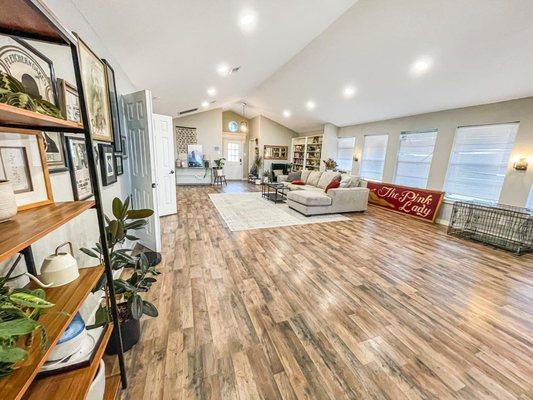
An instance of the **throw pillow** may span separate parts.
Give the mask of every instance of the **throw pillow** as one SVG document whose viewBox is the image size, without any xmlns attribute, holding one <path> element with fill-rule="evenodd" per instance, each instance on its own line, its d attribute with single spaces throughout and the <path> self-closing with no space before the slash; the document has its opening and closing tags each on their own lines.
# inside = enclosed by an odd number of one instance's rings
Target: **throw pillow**
<svg viewBox="0 0 533 400">
<path fill-rule="evenodd" d="M 304 170 L 302 171 L 301 172 L 301 177 L 300 179 L 305 183 L 307 183 L 307 181 L 311 172 L 311 170 Z"/>
<path fill-rule="evenodd" d="M 345 188 L 351 187 L 352 182 L 353 180 L 352 176 L 345 174 L 344 174 L 341 176 L 340 187 Z"/>
<path fill-rule="evenodd" d="M 300 179 L 301 177 L 301 171 L 296 171 L 294 172 L 290 172 L 287 177 L 287 181 L 292 182 L 294 180 Z"/>
<path fill-rule="evenodd" d="M 337 179 L 333 179 L 327 186 L 325 189 L 326 194 L 330 188 L 331 189 L 339 188 L 340 184 L 340 181 Z"/>
<path fill-rule="evenodd" d="M 290 182 L 293 184 L 296 185 L 305 185 L 305 184 L 302 180 L 296 179 Z"/>
<path fill-rule="evenodd" d="M 281 175 L 283 174 L 283 170 L 281 169 L 275 169 L 277 170 L 273 170 L 274 177 L 275 176 Z"/>
</svg>

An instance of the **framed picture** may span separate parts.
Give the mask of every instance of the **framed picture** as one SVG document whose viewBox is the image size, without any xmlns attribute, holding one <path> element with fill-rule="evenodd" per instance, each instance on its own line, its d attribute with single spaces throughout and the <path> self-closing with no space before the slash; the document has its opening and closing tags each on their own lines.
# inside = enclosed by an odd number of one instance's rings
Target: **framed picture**
<svg viewBox="0 0 533 400">
<path fill-rule="evenodd" d="M 203 154 L 202 145 L 194 144 L 193 145 L 189 144 L 188 146 L 187 157 L 188 167 L 203 167 Z"/>
<path fill-rule="evenodd" d="M 121 129 L 118 96 L 116 88 L 115 77 L 114 71 L 108 62 L 104 59 L 102 60 L 105 65 L 106 69 L 107 83 L 109 92 L 110 106 L 111 117 L 112 121 L 113 133 L 113 140 L 114 148 L 115 152 L 120 153 L 122 152 Z"/>
<path fill-rule="evenodd" d="M 117 175 L 118 176 L 122 175 L 124 173 L 123 166 L 123 160 L 122 155 L 115 154 L 115 160 Z"/>
<path fill-rule="evenodd" d="M 98 151 L 100 162 L 101 177 L 103 186 L 107 186 L 117 181 L 117 171 L 113 149 L 112 145 L 108 144 L 100 143 L 98 145 Z"/>
<path fill-rule="evenodd" d="M 78 92 L 75 86 L 62 79 L 57 80 L 59 99 L 59 107 L 61 110 L 63 117 L 67 120 L 82 123 L 80 110 L 79 97 Z"/>
<path fill-rule="evenodd" d="M 108 142 L 113 142 L 112 122 L 110 108 L 109 92 L 107 82 L 105 65 L 90 49 L 78 36 L 78 54 L 85 99 L 88 115 L 90 128 L 92 137 L 96 140 Z"/>
<path fill-rule="evenodd" d="M 6 35 L 0 35 L 0 71 L 10 75 L 22 83 L 27 93 L 35 98 L 45 100 L 55 105 L 59 105 L 54 70 L 52 61 L 24 40 Z"/>
<path fill-rule="evenodd" d="M 68 164 L 66 148 L 64 137 L 63 133 L 55 132 L 43 132 L 47 164 L 49 169 L 49 173 L 53 173 L 66 171 L 69 169 Z"/>
<path fill-rule="evenodd" d="M 78 201 L 87 199 L 94 195 L 92 184 L 90 179 L 89 166 L 86 144 L 84 139 L 76 137 L 66 136 L 67 154 L 70 167 L 71 180 L 72 184 L 74 199 Z"/>
<path fill-rule="evenodd" d="M 53 198 L 48 170 L 46 162 L 46 157 L 44 144 L 44 140 L 40 132 L 33 132 L 25 131 L 24 134 L 15 132 L 0 132 L 0 180 L 8 180 L 12 183 L 19 212 L 20 211 L 52 203 Z"/>
</svg>

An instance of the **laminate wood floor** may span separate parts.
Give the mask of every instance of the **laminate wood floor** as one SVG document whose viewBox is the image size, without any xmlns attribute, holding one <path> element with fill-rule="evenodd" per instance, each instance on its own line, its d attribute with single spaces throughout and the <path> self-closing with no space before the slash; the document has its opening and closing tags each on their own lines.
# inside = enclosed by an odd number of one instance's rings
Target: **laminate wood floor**
<svg viewBox="0 0 533 400">
<path fill-rule="evenodd" d="M 143 319 L 143 339 L 127 356 L 129 388 L 121 394 L 124 399 L 432 399 L 533 399 L 532 380 L 533 255 L 518 257 L 502 251 L 447 236 L 443 228 L 372 207 L 364 214 L 350 214 L 349 221 L 230 233 L 207 196 L 222 189 L 211 187 L 178 187 L 178 215 L 162 218 L 164 251 L 160 280 L 149 295 L 159 308 L 159 319 Z M 252 185 L 231 183 L 223 190 L 232 191 L 256 190 Z"/>
</svg>

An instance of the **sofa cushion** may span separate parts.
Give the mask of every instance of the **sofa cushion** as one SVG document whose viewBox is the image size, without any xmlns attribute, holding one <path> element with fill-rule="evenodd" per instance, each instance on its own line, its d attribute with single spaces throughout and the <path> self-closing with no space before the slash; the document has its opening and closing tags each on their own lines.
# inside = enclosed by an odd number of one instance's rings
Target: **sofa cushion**
<svg viewBox="0 0 533 400">
<path fill-rule="evenodd" d="M 318 171 L 311 171 L 308 178 L 306 182 L 306 184 L 314 186 L 318 186 L 319 181 L 321 176 L 322 176 L 322 172 Z M 326 187 L 324 186 L 325 187 L 321 189 L 323 189 Z"/>
<path fill-rule="evenodd" d="M 358 187 L 359 185 L 359 178 L 355 176 L 348 174 L 342 174 L 341 177 L 341 181 L 340 188 Z"/>
<path fill-rule="evenodd" d="M 301 179 L 301 171 L 293 171 L 295 172 L 290 172 L 287 177 L 287 181 L 289 181 L 291 182 L 296 179 Z"/>
<path fill-rule="evenodd" d="M 325 189 L 326 194 L 330 188 L 331 189 L 339 188 L 340 184 L 340 181 L 336 179 L 333 179 L 327 186 Z"/>
<path fill-rule="evenodd" d="M 298 203 L 308 206 L 327 206 L 331 205 L 332 201 L 331 197 L 327 196 L 322 192 L 311 191 L 305 190 L 299 190 L 295 191 L 292 191 L 287 194 L 287 198 Z"/>
<path fill-rule="evenodd" d="M 328 172 L 323 172 L 321 176 L 317 185 L 315 185 L 324 190 L 328 186 L 331 181 L 339 177 L 340 177 L 341 174 L 337 172 L 330 171 Z"/>
<path fill-rule="evenodd" d="M 285 172 L 281 169 L 276 169 L 272 171 L 275 177 L 276 177 L 283 174 Z"/>
<path fill-rule="evenodd" d="M 300 178 L 303 182 L 307 183 L 308 178 L 311 172 L 310 170 L 303 170 L 302 169 Z"/>
</svg>

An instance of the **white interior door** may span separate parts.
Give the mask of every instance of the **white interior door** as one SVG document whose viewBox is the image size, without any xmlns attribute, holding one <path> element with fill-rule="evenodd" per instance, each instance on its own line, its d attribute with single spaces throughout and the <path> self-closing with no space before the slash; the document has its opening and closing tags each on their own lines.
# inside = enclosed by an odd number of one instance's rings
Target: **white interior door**
<svg viewBox="0 0 533 400">
<path fill-rule="evenodd" d="M 224 139 L 224 152 L 225 164 L 224 169 L 225 175 L 227 180 L 243 180 L 243 151 L 244 141 L 239 139 Z"/>
<path fill-rule="evenodd" d="M 141 244 L 155 251 L 161 251 L 161 235 L 156 186 L 156 175 L 152 113 L 152 100 L 151 91 L 144 90 L 123 96 L 126 114 L 126 122 L 129 139 L 129 151 L 132 191 L 132 204 L 134 208 L 148 208 L 154 210 L 153 216 L 149 218 L 147 226 L 143 229 L 135 232 L 135 236 L 139 237 Z"/>
<path fill-rule="evenodd" d="M 155 154 L 156 176 L 156 187 L 159 211 L 159 215 L 163 216 L 177 213 L 176 194 L 175 164 L 174 143 L 174 136 L 172 122 L 172 117 L 158 114 L 153 114 Z"/>
</svg>

